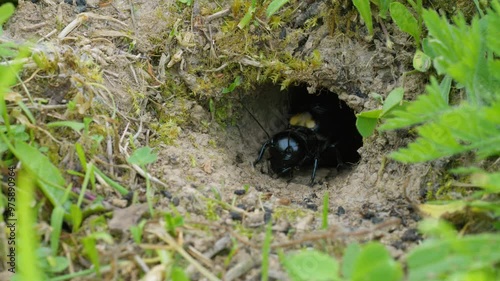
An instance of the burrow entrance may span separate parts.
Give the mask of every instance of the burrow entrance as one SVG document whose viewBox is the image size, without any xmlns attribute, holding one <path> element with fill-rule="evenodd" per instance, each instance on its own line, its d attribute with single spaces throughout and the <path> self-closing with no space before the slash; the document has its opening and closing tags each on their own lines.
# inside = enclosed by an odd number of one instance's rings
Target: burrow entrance
<svg viewBox="0 0 500 281">
<path fill-rule="evenodd" d="M 272 137 L 288 128 L 290 124 L 291 119 L 298 116 L 303 117 L 299 122 L 306 122 L 309 118 L 313 120 L 316 126 L 315 130 L 322 138 L 326 137 L 331 138 L 334 149 L 327 149 L 321 154 L 319 169 L 342 170 L 348 170 L 360 160 L 360 156 L 357 151 L 362 145 L 362 138 L 355 126 L 355 113 L 345 102 L 340 100 L 336 94 L 324 89 L 318 91 L 313 94 L 309 94 L 306 84 L 291 87 L 285 91 L 280 91 L 278 86 L 269 84 L 258 89 L 257 93 L 244 99 L 243 103 L 250 113 L 242 109 L 242 117 L 238 124 L 244 147 L 243 152 L 248 160 L 253 162 L 257 157 L 262 145 L 268 138 L 265 131 Z M 267 174 L 273 174 L 269 167 L 269 153 L 265 154 L 261 164 L 256 168 Z M 309 176 L 312 170 L 312 163 L 308 162 L 295 172 L 295 176 Z M 257 121 L 261 124 L 263 129 L 258 125 Z M 250 114 L 254 116 L 257 122 Z"/>
</svg>

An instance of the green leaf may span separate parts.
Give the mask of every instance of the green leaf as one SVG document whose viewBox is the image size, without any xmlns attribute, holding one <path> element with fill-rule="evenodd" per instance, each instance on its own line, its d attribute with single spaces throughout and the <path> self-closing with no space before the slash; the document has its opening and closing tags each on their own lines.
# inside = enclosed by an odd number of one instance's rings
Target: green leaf
<svg viewBox="0 0 500 281">
<path fill-rule="evenodd" d="M 489 73 L 491 73 L 494 78 L 495 76 L 495 79 L 500 80 L 500 60 L 496 59 L 498 60 L 492 60 L 488 61 L 488 65 L 487 66 Z"/>
<path fill-rule="evenodd" d="M 386 19 L 386 15 L 388 10 L 389 10 L 389 6 L 392 1 L 393 0 L 380 0 L 379 7 L 379 15 L 382 19 Z"/>
<path fill-rule="evenodd" d="M 154 153 L 152 149 L 148 146 L 137 149 L 127 160 L 129 163 L 134 164 L 141 166 L 155 162 L 157 159 L 157 153 Z"/>
<path fill-rule="evenodd" d="M 22 110 L 25 114 L 26 116 L 32 124 L 36 124 L 36 120 L 32 113 L 29 109 L 24 102 L 20 101 L 18 101 L 17 104 Z"/>
<path fill-rule="evenodd" d="M 47 256 L 46 258 L 42 260 L 42 264 L 41 266 L 45 271 L 53 273 L 57 273 L 61 272 L 65 270 L 69 267 L 69 262 L 67 258 L 62 256 Z"/>
<path fill-rule="evenodd" d="M 60 237 L 62 229 L 62 225 L 65 212 L 65 210 L 60 206 L 53 208 L 53 210 L 51 216 L 50 224 L 52 229 L 52 231 L 50 234 L 50 241 L 52 253 L 57 253 L 59 246 Z"/>
<path fill-rule="evenodd" d="M 378 121 L 378 119 L 382 111 L 383 110 L 372 110 L 374 111 L 362 112 L 367 114 L 363 115 L 361 113 L 357 115 L 356 123 L 356 127 L 359 133 L 365 138 L 366 138 L 372 135 L 374 131 Z M 366 115 L 372 115 L 377 117 L 366 117 Z"/>
<path fill-rule="evenodd" d="M 427 55 L 432 59 L 435 59 L 436 55 L 435 53 L 434 55 L 433 49 L 430 47 L 429 38 L 428 39 L 427 37 L 422 40 L 422 48 L 423 52 Z"/>
<path fill-rule="evenodd" d="M 3 25 L 13 14 L 15 10 L 14 4 L 13 6 L 12 3 L 7 3 L 0 6 L 0 26 L 4 26 Z M 1 35 L 1 31 L 0 29 L 0 33 Z"/>
<path fill-rule="evenodd" d="M 496 217 L 500 217 L 500 204 L 496 201 L 489 202 L 480 200 L 475 200 L 471 202 L 470 201 L 469 206 L 476 211 L 481 211 Z M 494 222 L 491 226 L 495 226 L 498 231 L 499 227 L 500 226 L 498 222 Z M 490 189 L 485 191 L 490 192 Z M 495 189 L 498 190 L 497 186 Z M 498 177 L 495 179 L 498 180 Z M 498 191 L 495 192 L 498 193 Z"/>
<path fill-rule="evenodd" d="M 11 127 L 10 125 L 10 130 L 11 138 L 12 138 L 17 141 L 26 141 L 29 139 L 29 135 L 25 132 L 26 129 L 24 125 L 12 125 Z M 0 153 L 2 153 L 8 150 L 8 144 L 6 143 L 1 139 L 0 140 Z M 0 131 L 3 132 L 7 132 L 7 130 L 6 126 L 0 126 Z"/>
<path fill-rule="evenodd" d="M 430 10 L 423 10 L 423 18 L 429 30 L 429 38 L 427 47 L 434 56 L 433 64 L 439 74 L 448 74 L 456 81 L 465 86 L 468 101 L 474 104 L 481 104 L 490 102 L 496 99 L 497 93 L 497 89 L 500 88 L 500 74 L 491 71 L 489 66 L 493 60 L 485 54 L 487 50 L 486 45 L 486 38 L 484 38 L 489 26 L 484 26 L 477 18 L 473 18 L 469 26 L 464 17 L 460 15 L 453 18 L 453 26 L 444 18 L 440 18 L 436 11 Z M 493 14 L 488 14 L 489 19 Z"/>
<path fill-rule="evenodd" d="M 96 167 L 95 165 L 93 168 L 95 173 L 99 175 L 104 181 L 116 190 L 122 195 L 125 195 L 129 193 L 129 190 L 128 190 L 124 187 L 115 181 L 110 178 Z"/>
<path fill-rule="evenodd" d="M 3 98 L 4 93 L 8 91 L 8 87 L 16 83 L 17 78 L 17 74 L 21 69 L 23 64 L 22 61 L 23 58 L 28 56 L 30 51 L 26 46 L 20 49 L 20 50 L 16 58 L 8 65 L 0 65 L 0 86 L 1 100 L 5 103 L 4 96 Z"/>
<path fill-rule="evenodd" d="M 269 5 L 266 10 L 266 17 L 269 18 L 274 14 L 284 5 L 290 1 L 288 0 L 273 0 Z"/>
<path fill-rule="evenodd" d="M 404 94 L 404 90 L 402 87 L 398 87 L 391 91 L 385 100 L 383 106 L 383 110 L 380 116 L 384 116 L 394 108 L 402 103 L 403 98 Z"/>
<path fill-rule="evenodd" d="M 329 204 L 329 193 L 327 192 L 325 192 L 323 200 L 322 217 L 322 226 L 321 228 L 325 230 L 328 229 L 328 222 Z"/>
<path fill-rule="evenodd" d="M 239 86 L 241 83 L 241 76 L 237 76 L 233 82 L 227 88 L 223 88 L 222 93 L 224 94 L 229 93 L 235 90 L 235 88 Z"/>
<path fill-rule="evenodd" d="M 180 2 L 189 6 L 191 5 L 193 0 L 177 0 Z"/>
<path fill-rule="evenodd" d="M 356 127 L 358 131 L 362 136 L 366 138 L 372 135 L 379 119 L 382 115 L 383 110 L 377 109 L 378 110 L 374 110 L 362 112 L 356 115 L 357 118 L 356 123 Z"/>
<path fill-rule="evenodd" d="M 188 281 L 190 280 L 188 276 L 182 268 L 175 266 L 172 269 L 171 276 L 171 280 L 174 281 Z"/>
<path fill-rule="evenodd" d="M 80 164 L 82 167 L 85 172 L 87 169 L 87 161 L 85 155 L 85 151 L 84 153 L 83 147 L 80 143 L 76 143 L 75 146 L 75 150 L 80 162 Z"/>
<path fill-rule="evenodd" d="M 370 1 L 368 0 L 353 0 L 354 5 L 357 9 L 364 21 L 367 27 L 370 36 L 374 35 L 373 34 L 373 30 L 372 15 L 370 7 Z"/>
<path fill-rule="evenodd" d="M 14 43 L 10 42 L 5 42 L 0 44 L 0 56 L 7 58 L 16 56 L 18 54 L 17 50 L 18 46 Z M 1 31 L 0 33 L 1 35 Z"/>
<path fill-rule="evenodd" d="M 481 172 L 477 172 L 472 176 L 471 180 L 474 185 L 486 190 L 490 193 L 500 193 L 500 174 L 499 172 L 493 173 Z"/>
<path fill-rule="evenodd" d="M 31 206 L 35 199 L 35 180 L 33 174 L 26 170 L 23 162 L 23 168 L 19 173 L 17 181 L 16 196 L 17 237 L 16 238 L 16 252 L 18 256 L 17 264 L 22 266 L 18 266 L 16 271 L 19 275 L 19 280 L 29 280 L 38 281 L 45 280 L 42 273 L 37 255 L 37 250 L 40 249 L 39 244 L 39 237 L 34 227 L 37 221 L 37 217 L 36 210 Z"/>
<path fill-rule="evenodd" d="M 70 214 L 72 221 L 72 230 L 74 233 L 78 231 L 80 227 L 83 220 L 83 213 L 79 206 L 76 204 L 72 204 L 70 207 Z"/>
<path fill-rule="evenodd" d="M 142 238 L 144 227 L 147 221 L 145 220 L 141 220 L 141 221 L 139 224 L 131 226 L 130 229 L 131 234 L 133 239 L 136 244 L 140 244 L 142 240 Z"/>
<path fill-rule="evenodd" d="M 434 202 L 426 204 L 420 204 L 418 207 L 419 211 L 425 216 L 437 219 L 442 217 L 447 214 L 453 214 L 464 213 L 467 206 L 466 202 L 458 200 L 447 202 Z"/>
<path fill-rule="evenodd" d="M 209 100 L 209 110 L 212 114 L 215 113 L 215 103 L 211 97 Z"/>
<path fill-rule="evenodd" d="M 472 106 L 466 103 L 464 103 L 448 112 L 444 113 L 440 120 L 443 125 L 449 127 L 455 137 L 460 139 L 465 142 L 476 143 L 491 137 L 497 136 L 500 132 L 497 128 L 497 126 L 500 122 L 489 122 L 486 118 L 486 112 L 480 112 L 481 107 Z"/>
<path fill-rule="evenodd" d="M 498 280 L 500 276 L 495 271 L 495 269 L 491 268 L 484 268 L 480 269 L 473 269 L 467 272 L 462 273 L 458 273 L 452 274 L 451 278 L 449 279 L 453 280 L 474 281 L 483 281 Z"/>
<path fill-rule="evenodd" d="M 417 129 L 420 136 L 417 140 L 409 144 L 407 148 L 404 148 L 390 154 L 390 157 L 401 162 L 408 163 L 415 163 L 429 161 L 442 157 L 449 156 L 466 151 L 466 148 L 459 144 L 452 135 L 450 130 L 448 127 L 434 123 L 429 123 L 421 126 Z"/>
<path fill-rule="evenodd" d="M 408 148 L 401 149 L 391 155 L 394 159 L 409 163 L 427 161 L 468 151 L 475 151 L 477 155 L 478 159 L 484 159 L 491 156 L 500 155 L 500 147 L 496 144 L 500 143 L 500 101 L 495 103 L 490 107 L 483 107 L 473 106 L 467 103 L 462 103 L 460 106 L 450 107 L 424 125 L 416 129 L 420 136 L 415 142 L 408 145 Z M 388 120 L 382 127 L 388 123 L 404 115 L 396 111 L 394 113 L 397 117 Z M 421 109 L 425 110 L 426 106 Z"/>
<path fill-rule="evenodd" d="M 96 247 L 96 240 L 94 237 L 90 236 L 89 237 L 85 237 L 82 239 L 82 243 L 84 251 L 92 263 L 94 267 L 95 272 L 99 277 L 100 275 L 100 265 L 99 254 Z"/>
<path fill-rule="evenodd" d="M 176 231 L 176 228 L 180 227 L 184 225 L 184 219 L 182 216 L 178 215 L 173 215 L 170 213 L 165 213 L 164 219 L 165 219 L 166 226 L 167 231 L 173 235 L 175 235 Z"/>
<path fill-rule="evenodd" d="M 252 0 L 252 4 L 247 11 L 244 16 L 238 24 L 239 25 L 237 25 L 239 29 L 244 29 L 250 22 L 251 21 L 256 10 L 256 0 Z"/>
<path fill-rule="evenodd" d="M 441 82 L 439 88 L 440 86 L 440 91 L 442 96 L 446 103 L 449 103 L 449 94 L 451 89 L 451 85 L 452 79 L 449 75 L 445 75 L 445 76 Z"/>
<path fill-rule="evenodd" d="M 500 261 L 500 235 L 496 234 L 470 235 L 469 236 L 435 240 L 431 239 L 426 241 L 420 246 L 415 248 L 408 254 L 407 261 L 409 272 L 408 280 L 412 281 L 427 280 L 444 280 L 449 280 L 444 277 L 459 273 L 465 274 L 473 269 L 489 269 Z M 461 278 L 458 280 L 465 280 Z"/>
<path fill-rule="evenodd" d="M 448 127 L 453 137 L 461 143 L 469 150 L 475 150 L 478 158 L 481 159 L 496 155 L 500 155 L 500 147 L 497 145 L 500 141 L 500 119 L 494 118 L 490 119 L 490 112 L 497 112 L 493 114 L 498 116 L 497 108 L 500 108 L 500 102 L 496 102 L 492 107 L 480 107 L 474 106 L 464 103 L 443 115 L 440 120 L 441 125 Z"/>
<path fill-rule="evenodd" d="M 409 10 L 402 3 L 398 2 L 394 2 L 390 4 L 390 13 L 392 18 L 398 27 L 403 31 L 411 35 L 415 40 L 418 47 L 420 44 L 420 35 L 421 31 L 417 20 Z"/>
<path fill-rule="evenodd" d="M 417 226 L 420 232 L 430 238 L 432 237 L 439 238 L 444 238 L 448 239 L 457 237 L 457 232 L 452 224 L 444 220 L 440 219 L 426 218 Z M 455 208 L 453 205 L 450 209 Z"/>
<path fill-rule="evenodd" d="M 272 231 L 272 224 L 270 221 L 266 226 L 265 235 L 262 247 L 262 252 L 261 257 L 262 255 L 261 270 L 261 280 L 263 281 L 267 281 L 269 278 L 269 269 L 270 265 L 269 258 L 271 251 L 271 243 L 273 238 Z"/>
<path fill-rule="evenodd" d="M 80 122 L 70 121 L 55 121 L 57 122 L 52 122 L 47 124 L 48 129 L 49 128 L 60 127 L 68 127 L 72 129 L 77 132 L 79 132 L 84 128 L 84 124 Z"/>
<path fill-rule="evenodd" d="M 349 280 L 351 279 L 354 273 L 355 265 L 355 263 L 359 256 L 361 252 L 361 247 L 360 245 L 356 243 L 351 243 L 353 244 L 349 244 L 349 245 L 345 251 L 342 262 L 342 273 L 343 277 Z"/>
<path fill-rule="evenodd" d="M 35 148 L 21 141 L 15 141 L 15 149 L 13 153 L 34 176 L 36 176 L 38 183 L 44 194 L 54 206 L 60 206 L 65 194 L 63 187 L 66 186 L 65 180 L 57 167 L 53 165 L 49 159 Z"/>
<path fill-rule="evenodd" d="M 451 109 L 447 102 L 443 99 L 443 95 L 441 94 L 441 90 L 435 78 L 431 78 L 431 84 L 426 87 L 427 94 L 419 95 L 416 100 L 410 103 L 402 109 L 398 109 L 391 112 L 394 117 L 387 118 L 385 123 L 380 126 L 379 130 L 389 130 L 402 128 L 435 120 L 445 112 Z"/>
<path fill-rule="evenodd" d="M 365 111 L 358 114 L 355 116 L 360 117 L 376 119 L 380 118 L 381 115 L 383 111 L 382 109 L 377 109 L 375 110 Z"/>
<path fill-rule="evenodd" d="M 100 240 L 110 245 L 114 244 L 114 241 L 112 236 L 107 232 L 103 232 L 105 231 L 101 232 L 95 232 L 91 234 L 91 238 L 92 237 L 97 240 Z"/>
<path fill-rule="evenodd" d="M 335 259 L 324 253 L 314 250 L 304 250 L 297 253 L 287 255 L 283 261 L 283 265 L 292 280 L 297 281 L 324 281 L 333 281 L 342 280 L 338 277 L 339 271 L 339 264 Z"/>
<path fill-rule="evenodd" d="M 489 11 L 487 19 L 487 31 L 486 40 L 488 48 L 492 51 L 498 56 L 500 56 L 500 31 L 498 27 L 500 26 L 500 4 L 497 2 L 493 2 L 492 5 L 494 9 Z"/>
<path fill-rule="evenodd" d="M 417 71 L 424 72 L 428 71 L 432 65 L 431 58 L 423 52 L 419 50 L 418 49 L 415 53 L 413 60 L 413 66 Z"/>
<path fill-rule="evenodd" d="M 401 280 L 403 276 L 403 272 L 400 264 L 395 261 L 390 255 L 386 248 L 381 244 L 376 242 L 372 242 L 367 244 L 363 247 L 356 260 L 351 281 L 377 281 L 381 280 L 388 281 L 397 281 Z"/>
</svg>

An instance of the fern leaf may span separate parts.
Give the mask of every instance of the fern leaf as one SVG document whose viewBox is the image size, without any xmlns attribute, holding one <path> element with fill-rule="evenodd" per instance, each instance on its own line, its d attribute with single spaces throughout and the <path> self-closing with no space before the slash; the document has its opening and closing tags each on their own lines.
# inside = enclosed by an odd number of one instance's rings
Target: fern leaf
<svg viewBox="0 0 500 281">
<path fill-rule="evenodd" d="M 474 106 L 464 102 L 459 106 L 455 107 L 444 113 L 434 121 L 421 126 L 417 130 L 420 137 L 406 148 L 401 149 L 390 156 L 397 160 L 408 163 L 424 162 L 468 151 L 474 151 L 479 159 L 483 159 L 491 156 L 500 155 L 500 112 L 500 101 L 487 108 Z"/>
<path fill-rule="evenodd" d="M 468 26 L 462 14 L 453 19 L 454 25 L 452 25 L 444 18 L 440 18 L 436 11 L 430 10 L 424 10 L 423 17 L 429 31 L 429 38 L 427 46 L 434 57 L 434 66 L 439 74 L 448 74 L 455 80 L 465 86 L 469 102 L 473 104 L 486 104 L 494 100 L 495 92 L 500 86 L 500 80 L 494 71 L 493 73 L 488 66 L 495 59 L 484 55 L 487 49 L 486 39 L 482 34 L 490 31 L 490 38 L 499 35 L 490 28 L 485 26 L 485 22 L 481 22 L 475 17 Z M 492 13 L 489 17 L 490 25 L 495 21 Z M 489 39 L 489 47 L 496 46 L 493 40 Z"/>
<path fill-rule="evenodd" d="M 392 113 L 392 118 L 386 120 L 386 122 L 378 129 L 383 130 L 390 130 L 402 128 L 427 122 L 434 120 L 447 111 L 451 109 L 451 108 L 443 97 L 444 96 L 441 92 L 441 89 L 435 78 L 431 78 L 431 84 L 426 88 L 427 94 L 418 96 L 417 100 L 412 102 L 402 110 L 395 110 Z"/>
<path fill-rule="evenodd" d="M 458 143 L 453 137 L 450 130 L 446 127 L 435 123 L 429 123 L 419 127 L 418 132 L 420 136 L 415 142 L 409 144 L 407 148 L 404 148 L 392 153 L 390 156 L 396 160 L 406 163 L 411 163 L 424 162 L 436 159 L 442 157 L 450 156 L 462 152 L 466 150 L 466 148 Z"/>
</svg>

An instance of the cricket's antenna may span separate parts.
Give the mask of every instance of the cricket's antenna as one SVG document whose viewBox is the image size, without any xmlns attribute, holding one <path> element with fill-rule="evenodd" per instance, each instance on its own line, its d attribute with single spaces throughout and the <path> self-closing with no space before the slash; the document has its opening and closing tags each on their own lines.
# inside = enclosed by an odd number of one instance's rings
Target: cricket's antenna
<svg viewBox="0 0 500 281">
<path fill-rule="evenodd" d="M 271 136 L 269 134 L 264 128 L 261 124 L 257 119 L 250 111 L 241 101 L 240 99 L 240 103 L 245 110 L 249 113 L 252 118 L 253 119 L 254 119 L 259 126 L 266 134 L 269 140 L 271 139 Z"/>
</svg>

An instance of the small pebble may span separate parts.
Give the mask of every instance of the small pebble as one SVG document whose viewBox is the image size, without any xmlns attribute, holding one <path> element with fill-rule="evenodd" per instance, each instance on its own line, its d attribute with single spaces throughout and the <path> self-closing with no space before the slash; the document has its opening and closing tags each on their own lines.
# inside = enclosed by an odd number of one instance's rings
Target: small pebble
<svg viewBox="0 0 500 281">
<path fill-rule="evenodd" d="M 112 205 L 120 208 L 124 208 L 128 205 L 128 201 L 127 200 L 114 198 L 115 199 L 112 199 L 111 203 Z"/>
<path fill-rule="evenodd" d="M 264 207 L 265 212 L 264 215 L 264 222 L 267 223 L 271 220 L 272 216 L 272 210 L 270 208 L 266 207 Z"/>
<path fill-rule="evenodd" d="M 317 211 L 318 210 L 318 206 L 315 204 L 311 203 L 307 203 L 306 206 L 306 208 L 310 209 L 314 211 Z"/>
<path fill-rule="evenodd" d="M 241 164 L 244 163 L 243 156 L 241 153 L 237 153 L 236 158 L 235 156 L 235 161 L 237 164 Z"/>
<path fill-rule="evenodd" d="M 241 214 L 237 212 L 231 211 L 230 214 L 231 219 L 234 221 L 241 221 L 243 217 L 242 216 Z"/>
<path fill-rule="evenodd" d="M 245 205 L 240 203 L 241 204 L 237 204 L 236 207 L 243 210 L 248 211 L 246 206 Z"/>
<path fill-rule="evenodd" d="M 167 198 L 168 199 L 172 199 L 172 195 L 171 192 L 167 191 L 168 190 L 165 190 L 161 191 L 161 194 Z"/>
<path fill-rule="evenodd" d="M 285 27 L 282 27 L 282 28 L 279 35 L 280 40 L 284 40 L 287 36 L 287 32 Z"/>
<path fill-rule="evenodd" d="M 313 200 L 307 197 L 305 197 L 302 202 L 303 202 L 304 205 L 311 204 L 313 203 Z"/>
<path fill-rule="evenodd" d="M 288 198 L 278 198 L 276 201 L 276 203 L 280 205 L 287 206 L 291 204 L 291 200 Z"/>
<path fill-rule="evenodd" d="M 416 212 L 412 213 L 411 212 L 410 217 L 411 219 L 417 222 L 421 220 L 421 216 Z"/>
<path fill-rule="evenodd" d="M 173 197 L 172 199 L 172 203 L 174 206 L 178 206 L 180 202 L 180 199 L 177 197 Z"/>
<path fill-rule="evenodd" d="M 237 189 L 239 190 L 235 190 L 234 193 L 235 195 L 239 195 L 240 196 L 246 194 L 246 193 L 245 189 Z"/>
<path fill-rule="evenodd" d="M 257 227 L 261 226 L 265 224 L 264 219 L 264 214 L 260 213 L 261 212 L 257 212 L 255 213 L 250 214 L 247 216 L 245 216 L 245 220 L 243 221 L 243 225 L 246 227 Z"/>
<path fill-rule="evenodd" d="M 370 211 L 365 211 L 367 212 L 363 212 L 362 215 L 363 219 L 373 219 L 371 218 L 375 217 L 375 213 Z"/>
<path fill-rule="evenodd" d="M 339 206 L 337 210 L 336 215 L 340 216 L 345 214 L 346 213 L 345 209 L 341 206 Z"/>
<path fill-rule="evenodd" d="M 133 193 L 132 191 L 122 196 L 122 199 L 127 200 L 129 203 L 130 204 L 133 198 L 134 192 Z"/>
<path fill-rule="evenodd" d="M 270 212 L 265 212 L 264 215 L 264 222 L 267 223 L 271 220 L 272 216 L 272 213 Z"/>
<path fill-rule="evenodd" d="M 414 242 L 422 239 L 422 237 L 418 231 L 417 229 L 413 228 L 411 229 L 409 229 L 404 232 L 401 238 L 402 241 L 409 242 Z"/>
<path fill-rule="evenodd" d="M 81 13 L 86 11 L 87 5 L 86 0 L 75 0 L 77 1 L 71 0 L 65 0 L 63 1 L 67 4 L 73 5 L 75 1 L 76 6 L 77 6 L 75 10 L 77 13 Z"/>
<path fill-rule="evenodd" d="M 383 220 L 382 218 L 374 216 L 375 217 L 373 217 L 370 219 L 373 224 L 377 224 L 382 222 Z"/>
<path fill-rule="evenodd" d="M 394 248 L 398 249 L 405 250 L 406 248 L 403 242 L 401 241 L 397 241 L 391 244 Z"/>
</svg>

